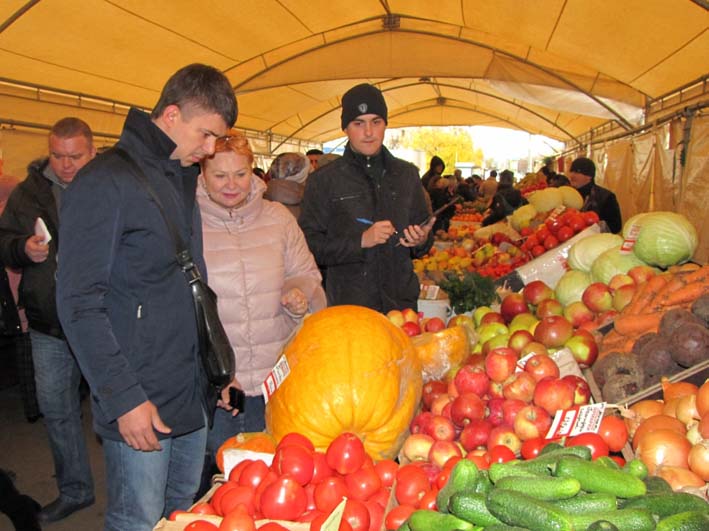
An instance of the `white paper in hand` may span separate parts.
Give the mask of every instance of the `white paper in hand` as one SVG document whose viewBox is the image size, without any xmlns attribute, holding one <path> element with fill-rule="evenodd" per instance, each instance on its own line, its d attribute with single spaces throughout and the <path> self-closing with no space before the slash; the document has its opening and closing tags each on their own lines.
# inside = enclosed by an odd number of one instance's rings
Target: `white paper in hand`
<svg viewBox="0 0 709 531">
<path fill-rule="evenodd" d="M 41 217 L 38 217 L 36 220 L 34 230 L 34 234 L 42 237 L 41 243 L 46 245 L 51 241 L 52 237 L 45 223 Z"/>
</svg>

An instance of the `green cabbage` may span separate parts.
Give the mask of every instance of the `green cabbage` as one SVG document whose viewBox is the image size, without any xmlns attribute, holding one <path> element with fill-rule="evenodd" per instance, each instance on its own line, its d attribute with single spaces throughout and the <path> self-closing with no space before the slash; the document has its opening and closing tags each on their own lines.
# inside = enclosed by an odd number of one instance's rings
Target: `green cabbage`
<svg viewBox="0 0 709 531">
<path fill-rule="evenodd" d="M 648 264 L 665 268 L 672 265 L 684 263 L 692 257 L 698 246 L 698 236 L 696 230 L 692 224 L 685 216 L 672 212 L 651 212 L 632 217 L 625 225 L 623 229 L 623 235 L 627 238 L 633 225 L 638 224 L 640 229 L 633 251 L 636 256 Z"/>
<path fill-rule="evenodd" d="M 537 215 L 537 211 L 533 205 L 527 204 L 516 209 L 510 216 L 510 223 L 514 229 L 518 231 L 529 226 L 531 220 Z"/>
<path fill-rule="evenodd" d="M 573 208 L 579 210 L 583 207 L 584 201 L 582 197 L 578 191 L 574 188 L 570 186 L 562 186 L 558 188 L 562 195 L 563 204 L 569 208 Z"/>
<path fill-rule="evenodd" d="M 614 275 L 627 273 L 633 267 L 646 264 L 641 260 L 632 252 L 620 253 L 620 245 L 603 252 L 593 263 L 591 267 L 591 277 L 594 282 L 602 282 L 607 284 Z"/>
<path fill-rule="evenodd" d="M 575 270 L 569 270 L 562 275 L 555 288 L 555 295 L 557 300 L 564 306 L 576 301 L 580 301 L 584 291 L 591 283 L 591 279 L 590 275 L 584 272 Z"/>
<path fill-rule="evenodd" d="M 561 192 L 556 188 L 547 188 L 533 192 L 528 198 L 529 203 L 534 206 L 538 212 L 548 212 L 563 204 L 563 197 Z"/>
<path fill-rule="evenodd" d="M 611 248 L 620 246 L 623 242 L 623 238 L 619 235 L 607 233 L 600 233 L 591 235 L 580 240 L 573 244 L 569 250 L 567 262 L 571 268 L 589 273 L 593 263 L 602 253 Z"/>
</svg>

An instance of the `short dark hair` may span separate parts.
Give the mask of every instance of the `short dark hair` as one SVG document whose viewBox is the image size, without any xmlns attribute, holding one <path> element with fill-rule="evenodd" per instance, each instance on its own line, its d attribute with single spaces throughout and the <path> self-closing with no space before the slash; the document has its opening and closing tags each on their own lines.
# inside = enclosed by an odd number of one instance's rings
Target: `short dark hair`
<svg viewBox="0 0 709 531">
<path fill-rule="evenodd" d="M 73 117 L 66 117 L 56 122 L 52 127 L 49 134 L 61 138 L 69 138 L 77 136 L 84 136 L 91 145 L 93 142 L 93 134 L 88 124 L 79 118 Z"/>
<path fill-rule="evenodd" d="M 306 156 L 311 155 L 322 155 L 324 154 L 322 150 L 315 148 L 311 149 L 310 149 L 306 152 Z"/>
<path fill-rule="evenodd" d="M 191 105 L 206 111 L 214 112 L 222 117 L 228 128 L 232 127 L 236 121 L 238 110 L 237 103 L 233 88 L 226 77 L 222 72 L 211 66 L 195 63 L 184 67 L 173 74 L 164 86 L 159 99 L 151 114 L 152 119 L 158 118 L 169 105 L 176 105 L 181 108 Z"/>
</svg>

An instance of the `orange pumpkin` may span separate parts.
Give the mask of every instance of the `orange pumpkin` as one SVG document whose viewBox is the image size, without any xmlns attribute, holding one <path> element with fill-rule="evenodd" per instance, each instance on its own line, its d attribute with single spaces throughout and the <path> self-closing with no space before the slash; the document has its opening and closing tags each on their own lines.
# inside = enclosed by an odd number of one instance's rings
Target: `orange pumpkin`
<svg viewBox="0 0 709 531">
<path fill-rule="evenodd" d="M 412 337 L 413 346 L 422 365 L 424 381 L 443 379 L 448 372 L 452 369 L 460 367 L 470 354 L 470 341 L 467 329 L 463 326 L 456 325 L 434 333 L 425 333 Z"/>
<path fill-rule="evenodd" d="M 370 456 L 378 460 L 395 456 L 406 436 L 407 429 L 419 402 L 422 386 L 421 366 L 409 338 L 382 314 L 361 306 L 333 306 L 307 317 L 301 329 L 284 350 L 291 371 L 266 405 L 266 428 L 278 441 L 289 432 L 298 432 L 308 437 L 318 449 L 325 450 L 331 441 L 343 432 L 352 432 L 359 436 Z"/>
<path fill-rule="evenodd" d="M 235 449 L 250 450 L 256 452 L 271 453 L 275 453 L 276 447 L 276 443 L 273 437 L 267 433 L 263 432 L 251 432 L 247 433 L 240 433 L 233 437 L 228 438 L 219 448 L 216 454 L 216 463 L 219 470 L 224 473 L 224 452 L 228 449 Z"/>
</svg>

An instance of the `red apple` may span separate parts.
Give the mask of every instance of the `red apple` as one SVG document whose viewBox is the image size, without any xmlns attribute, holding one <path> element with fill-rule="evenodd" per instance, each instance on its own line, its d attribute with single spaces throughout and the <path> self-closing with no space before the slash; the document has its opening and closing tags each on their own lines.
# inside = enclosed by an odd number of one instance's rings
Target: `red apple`
<svg viewBox="0 0 709 531">
<path fill-rule="evenodd" d="M 585 405 L 589 403 L 591 398 L 591 391 L 589 385 L 585 379 L 576 375 L 565 375 L 562 379 L 571 383 L 574 387 L 574 405 Z"/>
<path fill-rule="evenodd" d="M 573 327 L 577 328 L 587 322 L 592 322 L 596 315 L 581 301 L 574 301 L 565 307 L 563 311 L 563 316 L 570 321 Z"/>
<path fill-rule="evenodd" d="M 493 428 L 488 439 L 487 446 L 488 450 L 498 445 L 502 445 L 506 446 L 515 453 L 519 453 L 521 446 L 521 441 L 511 425 L 503 424 Z"/>
<path fill-rule="evenodd" d="M 536 381 L 530 373 L 523 371 L 514 373 L 503 383 L 503 396 L 507 399 L 517 399 L 527 403 L 531 402 L 533 398 Z"/>
<path fill-rule="evenodd" d="M 629 304 L 633 297 L 636 291 L 636 287 L 634 283 L 632 284 L 628 284 L 621 286 L 614 291 L 612 301 L 613 309 L 620 312 Z"/>
<path fill-rule="evenodd" d="M 523 295 L 526 302 L 531 305 L 536 306 L 540 304 L 543 300 L 552 299 L 554 292 L 547 284 L 540 280 L 535 280 L 526 285 L 523 290 Z"/>
<path fill-rule="evenodd" d="M 500 312 L 506 323 L 509 323 L 517 314 L 530 312 L 524 297 L 521 293 L 510 293 L 501 301 Z"/>
<path fill-rule="evenodd" d="M 525 346 L 530 343 L 534 341 L 534 337 L 529 331 L 525 330 L 517 330 L 510 335 L 507 346 L 520 353 Z"/>
<path fill-rule="evenodd" d="M 483 418 L 485 413 L 485 405 L 480 396 L 474 393 L 465 393 L 455 398 L 451 405 L 451 418 L 454 424 L 459 427 L 465 427 L 471 420 Z"/>
<path fill-rule="evenodd" d="M 467 452 L 486 445 L 493 426 L 490 420 L 486 419 L 475 419 L 466 425 L 459 436 L 459 442 Z"/>
<path fill-rule="evenodd" d="M 452 378 L 448 381 L 448 385 L 447 392 L 451 397 L 453 399 L 459 395 L 460 394 L 457 388 L 453 379 Z"/>
<path fill-rule="evenodd" d="M 497 323 L 506 324 L 505 320 L 500 313 L 491 311 L 484 315 L 481 319 L 480 324 L 481 326 L 486 324 L 493 323 Z"/>
<path fill-rule="evenodd" d="M 386 315 L 389 320 L 394 324 L 399 327 L 400 327 L 404 324 L 405 320 L 401 311 L 397 310 L 390 310 Z"/>
<path fill-rule="evenodd" d="M 596 328 L 602 327 L 613 322 L 617 316 L 619 312 L 613 309 L 602 312 L 596 319 L 597 326 Z"/>
<path fill-rule="evenodd" d="M 546 410 L 550 415 L 554 415 L 557 410 L 571 408 L 574 404 L 574 398 L 575 388 L 570 382 L 557 378 L 548 377 L 541 380 L 537 383 L 534 395 L 534 404 Z"/>
<path fill-rule="evenodd" d="M 582 295 L 582 301 L 592 312 L 599 313 L 612 309 L 612 293 L 609 287 L 605 284 L 601 282 L 594 282 L 585 289 Z"/>
<path fill-rule="evenodd" d="M 405 321 L 401 328 L 407 335 L 411 337 L 416 336 L 421 334 L 421 328 L 417 322 L 409 321 Z"/>
<path fill-rule="evenodd" d="M 534 341 L 529 343 L 524 347 L 520 353 L 520 357 L 524 357 L 530 354 L 537 354 L 548 355 L 549 353 L 547 348 L 541 343 L 537 341 Z"/>
<path fill-rule="evenodd" d="M 432 437 L 434 440 L 441 441 L 445 440 L 450 441 L 454 440 L 456 436 L 456 429 L 451 419 L 441 415 L 434 415 L 426 426 L 424 433 Z"/>
<path fill-rule="evenodd" d="M 426 461 L 428 458 L 430 450 L 435 441 L 433 438 L 428 435 L 421 433 L 416 433 L 410 435 L 406 438 L 402 447 L 402 454 L 410 461 Z"/>
<path fill-rule="evenodd" d="M 473 320 L 473 318 L 468 315 L 464 314 L 459 314 L 450 318 L 447 324 L 447 327 L 458 326 L 465 326 L 471 329 L 475 329 L 475 323 Z"/>
<path fill-rule="evenodd" d="M 500 383 L 505 381 L 510 375 L 514 373 L 518 359 L 517 353 L 512 349 L 508 347 L 501 347 L 490 351 L 487 355 L 485 362 L 486 372 L 489 378 L 494 382 Z"/>
<path fill-rule="evenodd" d="M 536 317 L 541 320 L 545 317 L 547 317 L 555 315 L 559 316 L 563 314 L 563 306 L 558 300 L 554 299 L 546 299 L 541 301 L 537 307 L 535 313 Z"/>
<path fill-rule="evenodd" d="M 540 342 L 547 348 L 561 347 L 573 334 L 573 328 L 570 322 L 562 316 L 552 316 L 544 318 L 540 321 L 535 330 L 534 337 L 536 341 Z"/>
<path fill-rule="evenodd" d="M 426 410 L 430 410 L 433 400 L 439 395 L 447 393 L 448 389 L 448 383 L 438 380 L 432 380 L 423 385 L 422 392 L 422 399 L 423 405 Z"/>
<path fill-rule="evenodd" d="M 490 399 L 495 398 L 504 398 L 503 391 L 503 382 L 498 382 L 490 381 L 487 395 Z"/>
<path fill-rule="evenodd" d="M 538 321 L 534 314 L 528 312 L 524 312 L 515 316 L 509 324 L 509 332 L 513 333 L 518 330 L 526 330 L 532 332 L 534 327 Z"/>
<path fill-rule="evenodd" d="M 432 445 L 429 451 L 428 460 L 433 464 L 442 469 L 448 460 L 453 457 L 462 457 L 462 451 L 460 446 L 458 443 L 451 441 L 435 441 Z"/>
<path fill-rule="evenodd" d="M 546 377 L 552 376 L 550 377 L 558 378 L 560 375 L 559 367 L 550 356 L 543 354 L 535 354 L 527 360 L 523 371 L 530 373 L 536 382 L 537 382 Z"/>
<path fill-rule="evenodd" d="M 580 334 L 576 333 L 563 345 L 570 350 L 574 358 L 581 368 L 587 368 L 592 366 L 598 356 L 599 350 L 596 342 L 589 333 Z"/>
<path fill-rule="evenodd" d="M 484 371 L 485 365 L 485 356 L 480 352 L 471 354 L 464 362 L 464 364 L 472 367 L 481 367 Z"/>
<path fill-rule="evenodd" d="M 446 405 L 451 403 L 453 399 L 447 392 L 446 394 L 442 394 L 433 399 L 431 405 L 430 410 L 433 415 L 441 415 L 443 410 Z"/>
<path fill-rule="evenodd" d="M 635 281 L 628 274 L 618 273 L 611 278 L 608 283 L 608 287 L 613 291 L 616 290 L 622 286 L 627 285 L 635 285 Z"/>
<path fill-rule="evenodd" d="M 516 417 L 513 428 L 515 432 L 519 437 L 522 442 L 534 438 L 543 438 L 550 428 L 552 421 L 550 414 L 542 408 L 534 405 L 528 405 L 521 410 Z"/>
<path fill-rule="evenodd" d="M 505 399 L 502 405 L 503 417 L 503 423 L 513 426 L 515 417 L 521 409 L 527 405 L 524 401 L 517 399 Z"/>
<path fill-rule="evenodd" d="M 420 317 L 418 313 L 411 308 L 406 308 L 401 312 L 405 322 L 412 322 L 418 324 Z"/>
<path fill-rule="evenodd" d="M 437 332 L 442 330 L 446 328 L 446 324 L 441 318 L 437 317 L 431 317 L 426 323 L 424 328 L 426 332 Z"/>
<path fill-rule="evenodd" d="M 488 391 L 490 381 L 483 366 L 464 365 L 459 369 L 454 378 L 454 382 L 459 394 L 473 393 L 482 398 Z"/>
<path fill-rule="evenodd" d="M 651 278 L 656 275 L 656 270 L 649 266 L 645 265 L 640 265 L 634 267 L 630 269 L 627 273 L 634 281 L 638 285 L 649 280 Z"/>
<path fill-rule="evenodd" d="M 427 430 L 427 426 L 430 422 L 434 415 L 430 411 L 426 411 L 418 414 L 414 417 L 410 425 L 410 432 L 413 434 L 424 432 L 424 434 Z"/>
<path fill-rule="evenodd" d="M 487 403 L 487 409 L 488 413 L 486 418 L 487 418 L 493 426 L 501 425 L 504 421 L 503 416 L 503 405 L 506 400 L 502 397 L 496 397 L 494 398 L 490 398 Z"/>
</svg>

